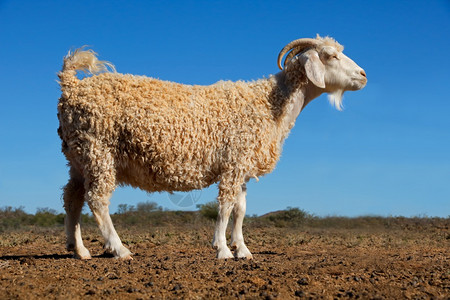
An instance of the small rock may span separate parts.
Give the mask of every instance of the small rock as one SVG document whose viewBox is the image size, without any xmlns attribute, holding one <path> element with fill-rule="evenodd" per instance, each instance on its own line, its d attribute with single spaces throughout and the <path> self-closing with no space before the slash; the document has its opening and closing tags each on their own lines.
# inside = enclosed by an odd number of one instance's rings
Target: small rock
<svg viewBox="0 0 450 300">
<path fill-rule="evenodd" d="M 95 293 L 95 290 L 89 290 L 84 294 L 87 295 L 95 295 L 96 291 Z"/>
<path fill-rule="evenodd" d="M 309 284 L 308 279 L 309 278 L 302 278 L 300 279 L 296 282 L 300 285 L 307 285 Z"/>
<path fill-rule="evenodd" d="M 300 297 L 304 297 L 305 295 L 306 294 L 302 291 L 300 290 L 296 290 L 298 291 L 295 291 L 295 296 Z"/>
<path fill-rule="evenodd" d="M 106 295 L 111 295 L 112 293 L 112 291 L 108 289 L 104 290 L 103 289 L 103 294 Z"/>
<path fill-rule="evenodd" d="M 132 293 L 139 292 L 139 289 L 131 287 L 130 286 L 127 290 L 128 293 Z"/>
<path fill-rule="evenodd" d="M 108 279 L 113 280 L 119 279 L 119 276 L 118 275 L 114 273 L 111 273 L 107 275 Z"/>
</svg>

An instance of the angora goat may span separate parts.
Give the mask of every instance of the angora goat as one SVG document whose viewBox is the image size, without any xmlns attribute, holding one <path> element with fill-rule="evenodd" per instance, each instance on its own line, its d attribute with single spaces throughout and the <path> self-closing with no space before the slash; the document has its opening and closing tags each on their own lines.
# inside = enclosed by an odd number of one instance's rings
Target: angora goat
<svg viewBox="0 0 450 300">
<path fill-rule="evenodd" d="M 330 37 L 313 39 L 298 39 L 284 47 L 278 57 L 278 64 L 282 71 L 267 78 L 251 82 L 239 82 L 222 81 L 209 86 L 187 85 L 141 76 L 118 74 L 110 63 L 97 60 L 96 54 L 89 50 L 78 49 L 64 58 L 64 65 L 59 75 L 62 94 L 58 104 L 59 134 L 62 140 L 62 150 L 70 165 L 70 180 L 64 188 L 64 205 L 67 215 L 66 219 L 67 247 L 80 259 L 90 259 L 90 254 L 83 244 L 80 229 L 80 214 L 85 200 L 90 207 L 105 240 L 105 248 L 118 258 L 131 259 L 131 253 L 122 243 L 112 224 L 108 208 L 110 196 L 118 185 L 130 185 L 150 192 L 161 191 L 190 191 L 218 183 L 219 214 L 212 243 L 218 258 L 244 257 L 251 259 L 252 255 L 244 243 L 242 228 L 246 207 L 246 182 L 251 178 L 256 178 L 272 171 L 279 159 L 283 143 L 301 110 L 312 100 L 325 92 L 330 94 L 330 100 L 340 110 L 343 91 L 363 89 L 367 82 L 365 71 L 343 53 L 343 47 Z M 231 211 L 234 215 L 231 240 L 232 253 L 226 243 L 226 228 Z M 78 69 L 94 74 L 81 80 L 77 78 Z M 286 55 L 282 70 L 281 60 Z"/>
</svg>

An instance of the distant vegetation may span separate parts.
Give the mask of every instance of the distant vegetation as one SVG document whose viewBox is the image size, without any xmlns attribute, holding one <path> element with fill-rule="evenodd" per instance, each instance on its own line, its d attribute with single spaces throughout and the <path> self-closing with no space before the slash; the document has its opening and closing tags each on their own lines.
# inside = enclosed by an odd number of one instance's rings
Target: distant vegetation
<svg viewBox="0 0 450 300">
<path fill-rule="evenodd" d="M 298 208 L 287 207 L 287 209 L 269 213 L 261 216 L 247 216 L 245 220 L 246 226 L 263 227 L 315 228 L 340 228 L 344 229 L 383 228 L 413 229 L 428 226 L 448 228 L 450 224 L 450 216 L 446 218 L 415 217 L 411 218 L 399 217 L 364 216 L 352 218 L 335 216 L 319 217 L 310 214 Z M 126 204 L 119 204 L 117 213 L 111 215 L 113 222 L 119 226 L 137 225 L 142 226 L 172 226 L 195 225 L 212 225 L 217 217 L 218 202 L 214 201 L 205 204 L 197 205 L 198 211 L 171 211 L 165 210 L 154 202 L 147 202 L 139 203 L 135 206 Z M 23 207 L 15 208 L 9 206 L 0 208 L 0 232 L 31 227 L 63 227 L 65 214 L 59 213 L 53 209 L 43 208 L 38 209 L 35 214 L 29 214 L 24 211 Z M 95 219 L 90 215 L 82 213 L 82 222 L 84 226 L 95 225 Z"/>
</svg>

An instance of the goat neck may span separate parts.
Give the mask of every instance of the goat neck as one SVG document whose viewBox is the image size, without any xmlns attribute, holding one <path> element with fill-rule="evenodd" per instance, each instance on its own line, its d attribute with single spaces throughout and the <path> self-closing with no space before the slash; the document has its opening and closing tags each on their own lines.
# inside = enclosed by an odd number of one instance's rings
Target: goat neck
<svg viewBox="0 0 450 300">
<path fill-rule="evenodd" d="M 316 86 L 311 82 L 307 80 L 301 84 L 296 84 L 286 76 L 285 72 L 280 72 L 274 76 L 277 82 L 275 89 L 279 89 L 278 94 L 284 95 L 281 108 L 281 112 L 277 118 L 277 124 L 282 137 L 286 137 L 289 132 L 295 124 L 296 119 L 300 113 L 305 107 L 308 104 L 314 99 L 320 96 L 324 91 L 323 89 Z M 303 79 L 296 78 L 297 81 L 303 81 Z"/>
</svg>

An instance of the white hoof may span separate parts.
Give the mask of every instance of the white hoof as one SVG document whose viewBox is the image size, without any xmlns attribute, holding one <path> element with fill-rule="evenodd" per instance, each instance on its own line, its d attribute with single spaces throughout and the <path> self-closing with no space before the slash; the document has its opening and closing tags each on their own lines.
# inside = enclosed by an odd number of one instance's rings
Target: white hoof
<svg viewBox="0 0 450 300">
<path fill-rule="evenodd" d="M 232 253 L 228 247 L 226 247 L 224 248 L 218 249 L 216 258 L 217 257 L 219 259 L 223 259 L 234 258 L 233 254 Z"/>
<path fill-rule="evenodd" d="M 126 260 L 133 260 L 132 254 L 133 253 L 126 248 L 124 246 L 123 249 L 122 249 L 120 254 L 118 255 L 114 254 L 115 258 Z"/>
<path fill-rule="evenodd" d="M 132 254 L 122 257 L 116 257 L 116 259 L 125 260 L 133 260 L 133 257 L 130 255 Z"/>
<path fill-rule="evenodd" d="M 88 250 L 85 247 L 81 248 L 75 249 L 74 253 L 74 257 L 78 259 L 84 260 L 88 260 L 91 259 L 91 256 Z"/>
<path fill-rule="evenodd" d="M 131 251 L 122 245 L 118 248 L 120 249 L 107 249 L 107 251 L 111 253 L 114 257 L 118 259 L 131 260 L 133 259 L 131 255 L 132 255 Z"/>
<path fill-rule="evenodd" d="M 251 253 L 248 249 L 243 243 L 242 245 L 241 245 L 235 249 L 234 256 L 238 258 L 245 258 L 250 260 L 254 258 L 253 257 Z"/>
</svg>

